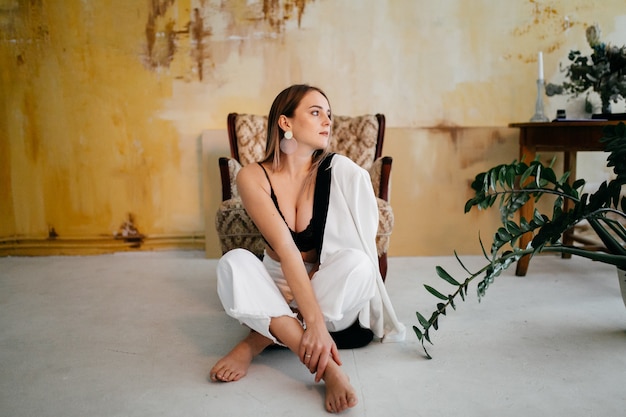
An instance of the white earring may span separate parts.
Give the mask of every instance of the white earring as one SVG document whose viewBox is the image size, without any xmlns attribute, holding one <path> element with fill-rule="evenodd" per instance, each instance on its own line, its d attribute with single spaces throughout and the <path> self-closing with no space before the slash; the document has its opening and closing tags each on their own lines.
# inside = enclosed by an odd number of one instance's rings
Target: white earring
<svg viewBox="0 0 626 417">
<path fill-rule="evenodd" d="M 280 140 L 280 144 L 279 146 L 281 151 L 286 154 L 290 154 L 294 153 L 297 148 L 297 141 L 293 139 L 293 134 L 291 131 L 287 131 L 284 133 L 284 137 Z"/>
</svg>

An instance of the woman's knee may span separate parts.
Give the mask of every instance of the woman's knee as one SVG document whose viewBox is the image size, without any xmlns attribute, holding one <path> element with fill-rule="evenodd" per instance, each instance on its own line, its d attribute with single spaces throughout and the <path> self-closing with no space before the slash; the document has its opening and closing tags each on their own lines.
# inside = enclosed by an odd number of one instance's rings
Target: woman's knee
<svg viewBox="0 0 626 417">
<path fill-rule="evenodd" d="M 227 252 L 218 260 L 217 267 L 217 275 L 218 283 L 222 283 L 226 281 L 232 281 L 235 275 L 240 276 L 246 276 L 249 274 L 236 274 L 233 272 L 242 268 L 248 268 L 261 261 L 251 252 L 242 248 L 236 248 Z"/>
<path fill-rule="evenodd" d="M 260 260 L 253 253 L 246 249 L 242 248 L 235 248 L 225 253 L 218 261 L 217 268 L 231 267 L 234 265 L 240 265 L 242 261 L 243 263 L 252 259 Z"/>
<path fill-rule="evenodd" d="M 238 259 L 243 257 L 246 258 L 254 258 L 258 259 L 255 254 L 248 250 L 243 248 L 236 248 L 230 250 L 223 255 L 220 259 L 220 261 L 224 260 L 228 262 L 229 261 L 233 259 Z"/>
<path fill-rule="evenodd" d="M 320 269 L 315 276 L 321 278 L 320 287 L 325 288 L 328 286 L 346 286 L 351 288 L 351 293 L 360 292 L 365 297 L 372 296 L 375 288 L 378 274 L 377 266 L 373 264 L 371 259 L 365 252 L 355 249 L 344 249 L 334 253 L 320 265 Z"/>
</svg>

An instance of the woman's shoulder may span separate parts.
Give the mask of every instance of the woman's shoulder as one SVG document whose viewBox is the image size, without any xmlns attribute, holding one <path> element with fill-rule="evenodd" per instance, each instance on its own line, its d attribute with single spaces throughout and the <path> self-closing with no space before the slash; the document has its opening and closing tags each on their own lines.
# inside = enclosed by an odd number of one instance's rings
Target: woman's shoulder
<svg viewBox="0 0 626 417">
<path fill-rule="evenodd" d="M 248 184 L 256 184 L 268 182 L 265 179 L 264 169 L 260 163 L 250 163 L 241 168 L 237 176 L 236 180 L 238 187 L 244 186 Z"/>
<path fill-rule="evenodd" d="M 262 172 L 262 168 L 260 164 L 261 163 L 251 163 L 246 165 L 241 168 L 238 174 L 238 178 L 240 176 L 246 177 L 255 176 L 261 173 Z"/>
</svg>

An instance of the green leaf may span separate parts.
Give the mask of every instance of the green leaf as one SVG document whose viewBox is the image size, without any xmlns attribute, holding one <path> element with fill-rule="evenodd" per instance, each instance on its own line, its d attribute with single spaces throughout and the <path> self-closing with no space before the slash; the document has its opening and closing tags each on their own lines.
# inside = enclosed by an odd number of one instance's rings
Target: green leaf
<svg viewBox="0 0 626 417">
<path fill-rule="evenodd" d="M 429 342 L 431 344 L 432 344 L 432 340 L 431 342 L 429 332 L 430 331 L 426 330 L 423 335 L 425 340 Z"/>
<path fill-rule="evenodd" d="M 515 235 L 519 235 L 521 232 L 521 231 L 518 225 L 513 221 L 510 220 L 506 222 L 506 228 L 511 234 Z"/>
<path fill-rule="evenodd" d="M 497 186 L 497 174 L 495 170 L 492 170 L 490 173 L 489 183 L 489 187 L 495 191 Z"/>
<path fill-rule="evenodd" d="M 570 177 L 570 173 L 571 172 L 567 171 L 563 173 L 563 174 L 560 178 L 558 182 L 560 183 L 558 184 L 566 184 L 567 179 Z"/>
<path fill-rule="evenodd" d="M 554 172 L 551 168 L 548 168 L 544 169 L 542 177 L 552 183 L 556 183 L 557 180 Z"/>
<path fill-rule="evenodd" d="M 419 328 L 417 328 L 414 324 L 413 329 L 418 339 L 421 341 L 423 337 L 423 335 Z"/>
<path fill-rule="evenodd" d="M 443 303 L 438 303 L 437 306 L 437 311 L 441 314 L 446 315 L 445 304 Z"/>
<path fill-rule="evenodd" d="M 541 165 L 538 165 L 537 168 L 536 176 L 535 177 L 535 181 L 537 186 L 539 187 L 543 186 L 541 184 Z"/>
<path fill-rule="evenodd" d="M 511 238 L 511 236 L 509 232 L 504 228 L 499 228 L 496 233 L 497 237 L 500 241 L 505 242 L 509 241 Z"/>
<path fill-rule="evenodd" d="M 452 285 L 457 286 L 461 284 L 457 281 L 448 273 L 440 266 L 436 266 L 436 271 L 439 277 L 443 279 Z"/>
<path fill-rule="evenodd" d="M 551 169 L 554 165 L 557 159 L 556 156 L 557 155 L 553 156 L 549 163 L 549 168 Z"/>
<path fill-rule="evenodd" d="M 430 325 L 428 321 L 423 315 L 418 312 L 416 312 L 416 313 L 418 320 L 424 329 L 427 329 Z"/>
<path fill-rule="evenodd" d="M 433 295 L 438 298 L 443 300 L 447 300 L 449 298 L 432 287 L 428 285 L 424 284 L 424 287 Z"/>
<path fill-rule="evenodd" d="M 545 221 L 543 217 L 540 212 L 536 209 L 534 211 L 533 221 L 538 225 L 542 225 L 546 222 Z"/>
<path fill-rule="evenodd" d="M 584 179 L 578 179 L 572 184 L 572 188 L 576 190 L 585 185 L 585 183 L 586 183 Z"/>
<path fill-rule="evenodd" d="M 523 173 L 520 178 L 520 185 L 523 186 L 526 181 L 532 174 L 534 170 L 534 166 L 531 164 Z"/>
<path fill-rule="evenodd" d="M 509 188 L 513 188 L 515 183 L 516 173 L 515 169 L 516 168 L 512 167 L 506 171 L 505 180 L 506 184 Z"/>
<path fill-rule="evenodd" d="M 455 249 L 454 251 L 454 255 L 456 259 L 461 266 L 468 274 L 472 275 L 472 274 L 464 264 L 459 257 Z"/>
<path fill-rule="evenodd" d="M 456 308 L 453 297 L 451 296 L 453 295 L 449 295 L 448 298 L 449 303 L 454 310 L 456 310 Z"/>
</svg>

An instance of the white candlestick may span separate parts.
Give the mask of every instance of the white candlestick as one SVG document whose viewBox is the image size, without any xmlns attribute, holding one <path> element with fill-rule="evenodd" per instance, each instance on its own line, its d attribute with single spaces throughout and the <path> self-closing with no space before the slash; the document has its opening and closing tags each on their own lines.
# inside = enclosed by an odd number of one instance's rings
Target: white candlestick
<svg viewBox="0 0 626 417">
<path fill-rule="evenodd" d="M 544 78 L 543 61 L 543 57 L 542 52 L 539 52 L 538 55 L 538 79 L 543 80 Z"/>
</svg>

